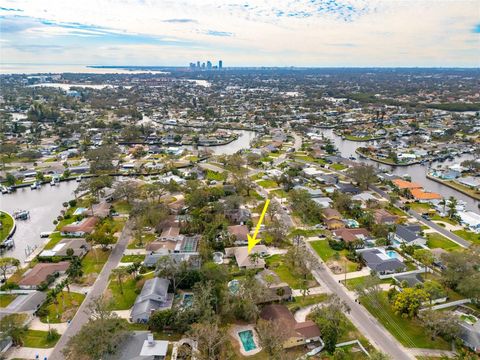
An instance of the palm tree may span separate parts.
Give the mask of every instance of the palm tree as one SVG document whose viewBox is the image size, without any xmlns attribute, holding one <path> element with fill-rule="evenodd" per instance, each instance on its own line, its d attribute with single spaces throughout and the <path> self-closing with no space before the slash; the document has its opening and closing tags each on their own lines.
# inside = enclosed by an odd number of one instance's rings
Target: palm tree
<svg viewBox="0 0 480 360">
<path fill-rule="evenodd" d="M 447 202 L 445 198 L 442 198 L 439 203 L 439 205 L 443 207 L 443 214 L 445 214 Z"/>
<path fill-rule="evenodd" d="M 124 294 L 123 290 L 122 281 L 124 277 L 128 275 L 127 267 L 121 266 L 112 270 L 112 274 L 117 277 L 117 281 L 120 289 L 120 293 L 123 295 Z"/>
<path fill-rule="evenodd" d="M 452 196 L 450 196 L 449 199 L 448 208 L 449 208 L 448 212 L 449 218 L 453 218 L 456 214 L 456 207 L 458 203 L 458 202 L 456 198 Z"/>
</svg>

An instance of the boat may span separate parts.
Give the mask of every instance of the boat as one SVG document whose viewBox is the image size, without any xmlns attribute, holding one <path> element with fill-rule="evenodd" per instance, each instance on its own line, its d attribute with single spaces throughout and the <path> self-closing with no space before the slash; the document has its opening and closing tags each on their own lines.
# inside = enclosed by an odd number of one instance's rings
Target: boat
<svg viewBox="0 0 480 360">
<path fill-rule="evenodd" d="M 1 193 L 4 194 L 8 193 L 8 188 L 4 186 L 1 186 L 0 189 Z"/>
<path fill-rule="evenodd" d="M 76 179 L 76 182 L 81 182 L 82 178 L 81 174 L 80 177 L 79 175 Z"/>
<path fill-rule="evenodd" d="M 354 161 L 357 159 L 353 156 L 350 156 L 349 159 Z"/>
<path fill-rule="evenodd" d="M 14 212 L 13 215 L 16 220 L 26 220 L 30 218 L 30 215 L 28 210 L 18 210 Z"/>
<path fill-rule="evenodd" d="M 37 182 L 35 182 L 30 186 L 31 190 L 35 190 L 40 188 L 41 186 L 41 184 L 40 183 L 36 181 Z"/>
<path fill-rule="evenodd" d="M 56 182 L 53 178 L 50 182 L 50 186 L 56 186 Z"/>
</svg>

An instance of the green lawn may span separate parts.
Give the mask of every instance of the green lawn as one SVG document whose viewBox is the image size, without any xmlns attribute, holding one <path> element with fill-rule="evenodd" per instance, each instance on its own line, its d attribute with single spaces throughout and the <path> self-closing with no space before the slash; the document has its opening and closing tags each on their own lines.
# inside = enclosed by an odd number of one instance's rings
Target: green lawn
<svg viewBox="0 0 480 360">
<path fill-rule="evenodd" d="M 133 241 L 128 244 L 127 248 L 129 249 L 133 249 L 144 248 L 146 244 L 147 244 L 155 240 L 156 239 L 156 235 L 151 233 L 148 233 L 144 235 L 143 240 L 143 245 L 141 246 L 139 246 L 139 240 L 135 238 L 133 238 Z"/>
<path fill-rule="evenodd" d="M 22 341 L 24 347 L 39 348 L 51 348 L 55 346 L 60 337 L 60 335 L 51 340 L 47 340 L 48 331 L 32 330 L 27 330 L 25 334 L 21 337 Z"/>
<path fill-rule="evenodd" d="M 294 297 L 293 300 L 288 303 L 287 306 L 291 312 L 295 312 L 300 308 L 324 302 L 329 296 L 328 294 L 320 294 L 316 295 L 308 295 L 304 297 L 302 296 Z"/>
<path fill-rule="evenodd" d="M 427 333 L 418 320 L 405 318 L 394 313 L 386 297 L 385 293 L 382 293 L 378 303 L 372 298 L 361 297 L 361 302 L 374 317 L 398 340 L 405 346 L 410 348 L 414 347 L 415 348 L 438 349 L 449 350 L 450 348 L 449 344 L 442 339 L 431 340 L 431 338 Z"/>
<path fill-rule="evenodd" d="M 3 308 L 9 305 L 17 296 L 18 295 L 12 294 L 0 294 L 0 308 Z"/>
<path fill-rule="evenodd" d="M 420 213 L 424 213 L 428 212 L 431 208 L 432 207 L 428 204 L 420 203 L 410 203 L 409 205 L 411 210 L 413 210 Z"/>
<path fill-rule="evenodd" d="M 120 200 L 113 203 L 113 209 L 117 212 L 123 214 L 128 214 L 131 210 L 132 206 L 125 200 Z"/>
<path fill-rule="evenodd" d="M 209 180 L 222 181 L 226 180 L 227 176 L 227 173 L 225 172 L 220 173 L 209 170 L 207 170 L 206 179 Z"/>
<path fill-rule="evenodd" d="M 320 240 L 311 242 L 309 243 L 312 247 L 322 259 L 323 261 L 327 261 L 331 259 L 334 255 L 336 252 L 335 250 L 331 249 L 329 245 L 327 240 Z"/>
<path fill-rule="evenodd" d="M 96 273 L 100 273 L 110 254 L 110 251 L 103 251 L 105 250 L 95 248 L 95 249 L 90 250 L 82 260 L 82 266 L 84 274 Z"/>
<path fill-rule="evenodd" d="M 143 262 L 145 258 L 145 255 L 125 255 L 121 258 L 120 262 L 126 263 L 137 262 Z"/>
<path fill-rule="evenodd" d="M 47 249 L 45 250 L 51 249 L 61 241 L 64 237 L 65 236 L 62 236 L 60 232 L 54 232 L 49 236 L 50 240 L 43 249 Z"/>
<path fill-rule="evenodd" d="M 432 216 L 431 215 L 431 220 L 435 221 L 439 221 L 447 223 L 453 225 L 457 225 L 459 224 L 455 221 L 447 217 L 442 217 L 437 214 L 436 214 Z"/>
<path fill-rule="evenodd" d="M 40 320 L 45 323 L 58 323 L 65 322 L 73 318 L 84 299 L 86 295 L 78 293 L 63 291 L 62 293 L 57 295 L 58 306 L 53 303 L 45 303 L 42 307 L 40 311 L 46 310 L 46 314 L 40 317 Z"/>
<path fill-rule="evenodd" d="M 133 305 L 138 294 L 136 291 L 136 280 L 132 277 L 122 279 L 122 284 L 123 294 L 121 294 L 119 285 L 116 277 L 112 276 L 107 290 L 108 294 L 107 296 L 111 302 L 112 306 L 112 310 L 126 310 L 130 309 Z"/>
<path fill-rule="evenodd" d="M 343 170 L 347 168 L 348 167 L 342 164 L 337 163 L 333 163 L 328 167 L 334 170 L 339 171 Z"/>
<path fill-rule="evenodd" d="M 460 249 L 459 245 L 453 242 L 444 236 L 438 233 L 428 233 L 427 235 L 426 233 L 427 242 L 427 246 L 430 248 L 440 248 L 449 251 Z"/>
<path fill-rule="evenodd" d="M 345 255 L 349 252 L 345 249 L 340 251 L 337 251 L 331 248 L 327 240 L 320 240 L 311 242 L 310 243 L 312 247 L 322 259 L 325 262 L 333 261 L 337 261 L 339 265 L 343 268 L 346 263 L 346 268 L 347 272 L 353 272 L 357 271 L 358 264 L 351 261 L 347 259 Z M 334 257 L 337 252 L 340 258 L 336 259 Z"/>
<path fill-rule="evenodd" d="M 0 242 L 4 240 L 9 234 L 12 228 L 13 228 L 14 220 L 12 216 L 5 212 L 0 212 L 0 220 L 2 225 L 0 228 Z"/>
<path fill-rule="evenodd" d="M 278 185 L 275 181 L 271 180 L 261 180 L 256 183 L 264 188 L 274 188 L 278 187 Z"/>
<path fill-rule="evenodd" d="M 277 190 L 273 190 L 269 193 L 271 193 L 280 198 L 285 198 L 289 195 L 288 194 L 285 190 L 281 189 L 275 189 Z"/>
<path fill-rule="evenodd" d="M 265 260 L 269 268 L 276 273 L 281 280 L 285 282 L 289 285 L 294 289 L 299 289 L 302 285 L 302 279 L 290 268 L 288 264 L 285 263 L 282 255 L 273 255 L 266 258 Z M 310 273 L 307 278 L 309 282 L 309 287 L 317 284 Z"/>
<path fill-rule="evenodd" d="M 477 234 L 473 232 L 465 230 L 457 230 L 452 232 L 457 235 L 466 240 L 470 241 L 474 243 L 480 244 L 480 234 Z"/>
</svg>

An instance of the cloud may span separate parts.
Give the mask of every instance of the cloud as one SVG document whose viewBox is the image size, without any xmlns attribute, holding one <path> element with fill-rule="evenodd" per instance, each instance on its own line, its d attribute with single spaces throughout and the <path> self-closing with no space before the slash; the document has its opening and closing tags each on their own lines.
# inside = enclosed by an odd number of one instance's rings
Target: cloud
<svg viewBox="0 0 480 360">
<path fill-rule="evenodd" d="M 208 30 L 207 32 L 206 30 L 206 34 L 212 36 L 226 37 L 230 37 L 233 36 L 233 33 L 229 32 L 221 31 L 212 30 Z"/>
<path fill-rule="evenodd" d="M 162 21 L 162 22 L 169 23 L 181 23 L 179 24 L 186 23 L 197 23 L 197 20 L 193 19 L 181 18 L 177 18 L 179 19 L 167 19 Z"/>
</svg>

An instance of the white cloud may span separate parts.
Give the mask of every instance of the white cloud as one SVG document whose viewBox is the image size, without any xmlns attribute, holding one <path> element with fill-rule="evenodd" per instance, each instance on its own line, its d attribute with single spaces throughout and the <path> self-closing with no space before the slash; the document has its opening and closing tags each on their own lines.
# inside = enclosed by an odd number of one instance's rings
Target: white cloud
<svg viewBox="0 0 480 360">
<path fill-rule="evenodd" d="M 119 63 L 119 58 L 139 64 L 185 64 L 200 57 L 221 58 L 228 64 L 236 65 L 383 66 L 478 66 L 480 54 L 479 36 L 471 31 L 480 21 L 478 14 L 478 1 L 420 0 L 369 1 L 365 0 L 324 0 L 312 1 L 290 0 L 266 0 L 217 2 L 209 0 L 176 1 L 92 0 L 73 1 L 69 0 L 4 0 L 5 7 L 21 9 L 23 16 L 51 21 L 58 25 L 29 28 L 15 36 L 18 43 L 27 43 L 38 38 L 70 37 L 91 38 L 117 34 L 115 41 L 107 37 L 94 42 L 77 58 L 88 64 L 94 58 L 100 58 L 107 64 Z M 113 41 L 117 50 L 108 58 L 107 54 L 99 55 L 97 50 Z M 25 62 L 14 54 L 8 52 L 8 62 Z M 122 40 L 121 35 L 138 35 L 138 44 L 132 45 L 136 37 Z M 69 23 L 88 25 L 75 28 L 62 26 Z M 141 36 L 147 37 L 153 41 L 141 40 Z M 175 42 L 178 46 L 172 46 L 167 42 Z M 131 51 L 133 47 L 143 51 Z"/>
</svg>

